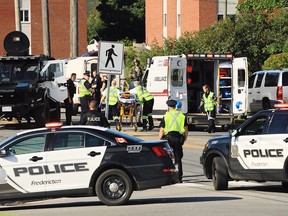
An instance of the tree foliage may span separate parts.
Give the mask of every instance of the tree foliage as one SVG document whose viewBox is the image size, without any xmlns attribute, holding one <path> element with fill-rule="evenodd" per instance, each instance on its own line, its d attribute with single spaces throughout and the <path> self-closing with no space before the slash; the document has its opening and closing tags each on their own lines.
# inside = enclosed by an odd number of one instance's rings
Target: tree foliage
<svg viewBox="0 0 288 216">
<path fill-rule="evenodd" d="M 263 67 L 261 67 L 265 70 L 274 69 L 288 68 L 288 53 L 281 53 L 279 54 L 271 55 L 264 63 Z"/>
<path fill-rule="evenodd" d="M 100 13 L 100 17 L 102 21 L 102 25 L 98 32 L 99 35 L 102 40 L 111 40 L 115 41 L 127 38 L 130 40 L 135 40 L 141 42 L 143 42 L 145 38 L 144 36 L 145 34 L 145 0 L 101 0 L 99 5 L 96 8 L 99 13 Z"/>
</svg>

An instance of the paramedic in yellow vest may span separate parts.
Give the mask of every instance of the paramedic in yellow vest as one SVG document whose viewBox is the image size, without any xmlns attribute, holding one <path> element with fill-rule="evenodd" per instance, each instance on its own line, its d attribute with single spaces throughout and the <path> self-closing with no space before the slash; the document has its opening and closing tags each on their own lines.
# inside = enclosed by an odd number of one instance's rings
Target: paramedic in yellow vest
<svg viewBox="0 0 288 216">
<path fill-rule="evenodd" d="M 112 80 L 110 89 L 109 94 L 109 116 L 113 115 L 113 119 L 116 125 L 120 124 L 119 123 L 119 117 L 120 113 L 118 104 L 119 98 L 119 89 L 115 86 L 117 85 L 117 81 L 115 80 L 116 79 Z M 102 96 L 100 102 L 100 107 L 102 107 L 102 103 L 104 102 L 107 95 L 107 88 L 102 92 Z"/>
<path fill-rule="evenodd" d="M 79 87 L 78 85 L 79 94 L 81 109 L 81 115 L 80 120 L 83 116 L 83 115 L 89 111 L 89 102 L 92 96 L 92 90 L 91 85 L 89 81 L 90 76 L 89 72 L 85 72 L 83 77 L 82 80 L 79 81 Z"/>
<path fill-rule="evenodd" d="M 136 97 L 139 102 L 143 104 L 143 109 L 142 118 L 143 128 L 141 131 L 147 132 L 145 131 L 149 130 L 153 130 L 154 126 L 154 124 L 152 114 L 154 103 L 154 98 L 145 88 L 141 86 L 139 81 L 135 81 L 134 84 L 136 92 Z M 147 127 L 147 119 L 149 123 L 149 126 L 147 130 Z"/>
<path fill-rule="evenodd" d="M 204 104 L 204 109 L 207 115 L 208 119 L 208 125 L 207 132 L 210 133 L 214 133 L 215 131 L 215 126 L 216 110 L 217 98 L 214 92 L 210 91 L 210 88 L 207 84 L 203 86 L 203 90 L 204 94 L 203 94 L 201 102 L 199 107 L 198 108 L 199 111 Z"/>
<path fill-rule="evenodd" d="M 168 110 L 164 116 L 160 124 L 159 139 L 166 139 L 173 150 L 174 152 L 175 158 L 175 162 L 178 166 L 179 172 L 179 183 L 182 183 L 183 170 L 182 167 L 183 150 L 182 146 L 187 139 L 188 135 L 188 125 L 187 120 L 185 116 L 180 110 L 176 110 L 177 101 L 169 99 L 166 103 L 168 106 Z"/>
</svg>

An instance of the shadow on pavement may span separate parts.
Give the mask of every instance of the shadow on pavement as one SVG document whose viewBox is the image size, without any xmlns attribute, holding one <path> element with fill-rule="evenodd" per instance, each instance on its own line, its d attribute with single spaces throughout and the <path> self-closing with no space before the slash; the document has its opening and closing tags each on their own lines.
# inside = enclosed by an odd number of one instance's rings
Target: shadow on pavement
<svg viewBox="0 0 288 216">
<path fill-rule="evenodd" d="M 131 206 L 140 205 L 157 204 L 178 203 L 202 202 L 217 201 L 226 201 L 239 200 L 243 198 L 237 197 L 221 197 L 217 196 L 215 197 L 178 197 L 164 198 L 134 199 L 130 199 L 126 205 L 120 205 L 123 206 Z M 45 209 L 56 208 L 75 207 L 94 206 L 105 205 L 98 201 L 90 201 L 86 202 L 82 201 L 84 202 L 71 202 L 67 203 L 47 204 L 35 204 L 27 206 L 14 206 L 10 207 L 10 206 L 1 207 L 0 210 L 3 211 L 27 210 L 36 209 Z M 28 204 L 30 203 L 25 203 Z"/>
</svg>

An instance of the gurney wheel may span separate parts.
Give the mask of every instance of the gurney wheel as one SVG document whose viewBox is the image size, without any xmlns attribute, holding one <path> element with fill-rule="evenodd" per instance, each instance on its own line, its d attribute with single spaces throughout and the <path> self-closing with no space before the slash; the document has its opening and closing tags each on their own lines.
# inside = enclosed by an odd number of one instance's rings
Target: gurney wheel
<svg viewBox="0 0 288 216">
<path fill-rule="evenodd" d="M 135 132 L 137 131 L 137 125 L 133 125 L 132 127 Z"/>
</svg>

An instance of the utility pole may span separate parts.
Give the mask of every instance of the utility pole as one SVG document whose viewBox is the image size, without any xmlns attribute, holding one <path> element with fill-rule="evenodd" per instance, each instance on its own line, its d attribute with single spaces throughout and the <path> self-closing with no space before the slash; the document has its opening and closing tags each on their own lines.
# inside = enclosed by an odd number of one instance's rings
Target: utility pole
<svg viewBox="0 0 288 216">
<path fill-rule="evenodd" d="M 224 3 L 224 12 L 223 19 L 226 19 L 227 17 L 227 8 L 228 0 L 225 0 Z"/>
<path fill-rule="evenodd" d="M 20 11 L 19 0 L 14 0 L 14 4 L 15 18 L 15 30 L 17 31 L 21 31 L 21 26 L 20 15 Z"/>
<path fill-rule="evenodd" d="M 70 0 L 70 57 L 73 58 L 78 56 L 78 0 Z"/>
<path fill-rule="evenodd" d="M 42 20 L 43 38 L 43 51 L 45 55 L 50 56 L 51 56 L 50 43 L 49 23 L 48 3 L 48 0 L 42 0 Z"/>
</svg>

